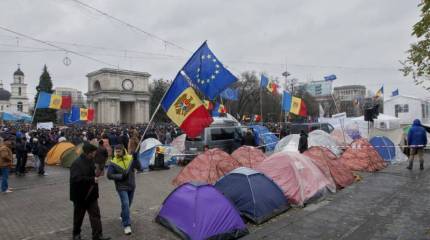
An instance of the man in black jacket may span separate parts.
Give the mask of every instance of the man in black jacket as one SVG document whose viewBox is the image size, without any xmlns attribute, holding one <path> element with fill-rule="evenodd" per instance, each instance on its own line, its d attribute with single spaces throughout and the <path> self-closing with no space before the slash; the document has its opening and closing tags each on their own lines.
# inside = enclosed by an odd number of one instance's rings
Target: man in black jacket
<svg viewBox="0 0 430 240">
<path fill-rule="evenodd" d="M 70 170 L 70 199 L 74 205 L 73 228 L 73 240 L 81 240 L 81 235 L 80 237 L 82 223 L 86 212 L 88 212 L 92 230 L 92 240 L 109 240 L 110 238 L 103 237 L 100 210 L 98 204 L 99 191 L 98 186 L 98 178 L 95 174 L 95 165 L 94 160 L 97 148 L 93 145 L 87 142 L 85 142 L 83 146 L 83 154 L 72 163 Z"/>
<path fill-rule="evenodd" d="M 299 140 L 299 144 L 298 149 L 300 153 L 301 153 L 305 152 L 308 148 L 308 136 L 302 129 L 301 131 Z"/>
</svg>

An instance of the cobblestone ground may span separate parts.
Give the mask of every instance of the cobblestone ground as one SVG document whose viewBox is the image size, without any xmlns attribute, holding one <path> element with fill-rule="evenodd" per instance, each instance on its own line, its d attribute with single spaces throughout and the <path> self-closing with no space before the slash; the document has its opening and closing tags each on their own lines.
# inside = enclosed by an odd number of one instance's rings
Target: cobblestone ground
<svg viewBox="0 0 430 240">
<path fill-rule="evenodd" d="M 309 205 L 303 209 L 293 209 L 274 219 L 260 226 L 248 225 L 251 233 L 244 239 L 386 239 L 430 239 L 430 169 L 420 171 L 416 169 L 410 172 L 405 169 L 405 164 L 387 167 L 383 172 L 362 175 L 364 180 L 317 203 Z M 48 167 L 49 176 L 41 177 L 31 173 L 24 177 L 10 177 L 11 186 L 15 188 L 14 194 L 0 194 L 0 239 L 71 239 L 72 221 L 72 205 L 68 198 L 68 170 L 58 167 Z M 174 235 L 153 221 L 161 203 L 174 188 L 170 183 L 181 168 L 175 167 L 170 170 L 146 173 L 137 175 L 137 189 L 132 210 L 132 217 L 134 234 L 130 236 L 123 236 L 119 218 L 120 212 L 119 201 L 112 182 L 104 179 L 100 184 L 102 220 L 105 234 L 115 239 L 177 239 Z M 90 239 L 90 229 L 87 217 L 84 222 L 83 235 L 86 239 Z"/>
</svg>

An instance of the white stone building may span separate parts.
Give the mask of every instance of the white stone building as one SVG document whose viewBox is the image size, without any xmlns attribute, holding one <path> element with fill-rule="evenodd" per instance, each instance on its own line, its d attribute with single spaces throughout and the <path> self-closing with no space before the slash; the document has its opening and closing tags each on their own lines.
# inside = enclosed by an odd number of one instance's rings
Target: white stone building
<svg viewBox="0 0 430 240">
<path fill-rule="evenodd" d="M 27 113 L 29 112 L 29 100 L 27 94 L 27 85 L 24 81 L 24 74 L 18 66 L 18 69 L 14 72 L 13 77 L 13 81 L 11 84 L 11 92 L 5 89 L 2 82 L 0 82 L 0 111 L 20 112 Z"/>
<path fill-rule="evenodd" d="M 95 109 L 95 123 L 114 124 L 124 123 L 131 124 L 140 124 L 149 122 L 149 104 L 150 98 L 149 89 L 149 81 L 150 73 L 106 68 L 98 70 L 87 74 L 88 80 L 88 86 L 87 99 L 88 107 Z"/>
</svg>

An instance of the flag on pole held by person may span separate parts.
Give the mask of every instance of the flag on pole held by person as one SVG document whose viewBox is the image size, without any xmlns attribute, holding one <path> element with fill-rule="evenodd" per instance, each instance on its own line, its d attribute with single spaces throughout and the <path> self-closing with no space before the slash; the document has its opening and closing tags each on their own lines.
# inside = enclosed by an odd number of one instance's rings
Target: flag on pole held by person
<svg viewBox="0 0 430 240">
<path fill-rule="evenodd" d="M 81 108 L 78 106 L 72 106 L 71 108 L 71 112 L 64 115 L 64 119 L 65 119 L 64 123 L 69 124 L 71 124 L 83 121 L 93 121 L 95 116 L 95 110 L 91 108 Z"/>
<path fill-rule="evenodd" d="M 270 93 L 275 94 L 277 93 L 278 85 L 274 82 L 264 75 L 262 73 L 260 83 L 260 88 L 266 88 Z"/>
<path fill-rule="evenodd" d="M 296 97 L 292 97 L 291 103 L 291 107 L 290 112 L 296 115 L 297 115 L 305 117 L 307 116 L 307 108 L 305 103 L 303 100 L 303 99 Z"/>
<path fill-rule="evenodd" d="M 378 97 L 383 97 L 384 91 L 384 87 L 383 86 L 376 92 L 375 97 L 380 98 Z"/>
<path fill-rule="evenodd" d="M 286 91 L 283 92 L 282 109 L 286 112 L 290 112 L 292 100 L 292 96 Z"/>
<path fill-rule="evenodd" d="M 60 109 L 62 105 L 62 98 L 60 95 L 45 93 L 47 92 L 40 92 L 38 98 L 36 106 L 36 109 L 44 109 L 48 108 L 53 109 Z"/>
<path fill-rule="evenodd" d="M 393 91 L 392 94 L 393 97 L 399 95 L 399 89 L 397 89 Z"/>
<path fill-rule="evenodd" d="M 197 137 L 203 130 L 211 124 L 213 120 L 200 98 L 197 95 L 195 91 L 185 79 L 183 75 L 179 72 L 170 87 L 161 103 L 161 105 L 169 118 L 187 134 L 191 138 Z"/>
<path fill-rule="evenodd" d="M 215 106 L 212 111 L 212 116 L 214 117 L 218 117 L 222 114 L 220 113 L 227 113 L 227 111 L 226 107 L 222 104 L 218 102 L 215 105 Z"/>
<path fill-rule="evenodd" d="M 237 78 L 228 70 L 222 64 L 209 48 L 205 41 L 192 56 L 188 61 L 183 68 L 183 70 L 190 80 L 195 87 L 207 97 L 211 100 L 214 100 L 221 92 L 225 90 L 228 86 L 237 81 Z"/>
</svg>

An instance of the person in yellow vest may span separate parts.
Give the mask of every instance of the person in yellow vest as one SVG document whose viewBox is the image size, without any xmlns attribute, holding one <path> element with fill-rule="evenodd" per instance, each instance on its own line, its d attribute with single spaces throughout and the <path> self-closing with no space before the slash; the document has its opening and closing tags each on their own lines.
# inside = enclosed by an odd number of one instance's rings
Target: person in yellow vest
<svg viewBox="0 0 430 240">
<path fill-rule="evenodd" d="M 124 234 L 129 235 L 132 233 L 131 227 L 130 210 L 132 203 L 136 186 L 135 181 L 135 170 L 143 171 L 142 167 L 138 159 L 133 159 L 133 156 L 127 153 L 127 152 L 123 145 L 116 145 L 114 149 L 114 156 L 110 163 L 108 167 L 107 176 L 109 180 L 114 180 L 115 184 L 121 203 L 121 217 L 122 223 L 124 230 Z"/>
</svg>

